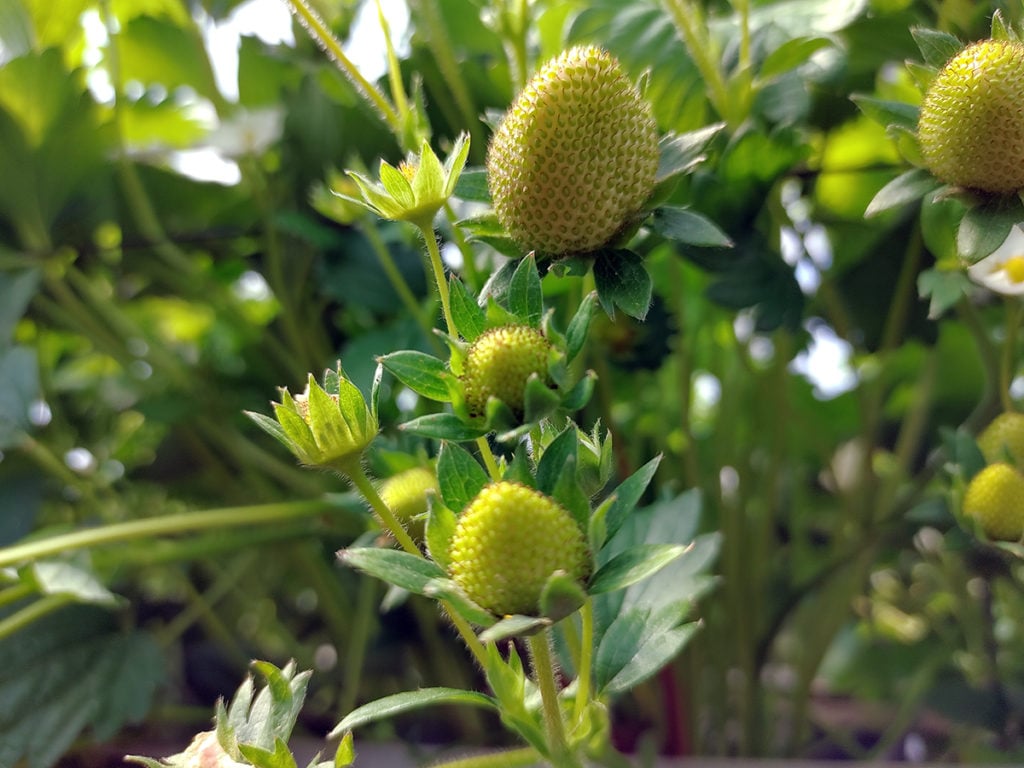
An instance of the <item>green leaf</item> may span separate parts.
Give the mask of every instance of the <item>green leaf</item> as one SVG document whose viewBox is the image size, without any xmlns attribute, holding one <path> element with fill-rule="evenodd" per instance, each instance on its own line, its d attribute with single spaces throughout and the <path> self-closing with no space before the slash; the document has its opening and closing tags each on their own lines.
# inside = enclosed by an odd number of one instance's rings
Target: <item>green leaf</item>
<svg viewBox="0 0 1024 768">
<path fill-rule="evenodd" d="M 970 263 L 975 263 L 994 251 L 1006 240 L 1014 226 L 1024 220 L 1024 207 L 1018 197 L 1011 200 L 997 200 L 980 204 L 967 209 L 961 221 L 957 234 L 957 248 L 962 258 Z"/>
<path fill-rule="evenodd" d="M 41 271 L 35 268 L 6 272 L 0 272 L 0 348 L 6 347 L 10 342 L 16 324 L 20 321 L 28 306 L 37 291 L 41 276 Z"/>
<path fill-rule="evenodd" d="M 971 283 L 968 277 L 960 270 L 929 269 L 920 273 L 918 277 L 918 291 L 921 298 L 930 300 L 928 318 L 936 321 L 949 309 L 956 305 L 962 297 L 966 295 Z"/>
<path fill-rule="evenodd" d="M 619 485 L 614 493 L 615 499 L 606 516 L 606 524 L 607 537 L 611 538 L 619 530 L 642 496 L 653 477 L 661 460 L 660 454 L 647 463 Z"/>
<path fill-rule="evenodd" d="M 596 380 L 596 374 L 592 371 L 588 371 L 572 389 L 564 394 L 561 405 L 566 410 L 572 412 L 582 409 L 589 401 L 593 392 Z"/>
<path fill-rule="evenodd" d="M 181 86 L 188 86 L 207 98 L 214 98 L 218 96 L 216 84 L 207 68 L 208 59 L 199 37 L 191 35 L 186 29 L 167 20 L 148 16 L 139 16 L 128 22 L 121 30 L 118 36 L 119 54 L 122 76 L 127 80 L 134 79 L 145 85 L 162 84 L 169 92 Z"/>
<path fill-rule="evenodd" d="M 142 722 L 149 711 L 155 691 L 164 679 L 164 660 L 159 646 L 145 632 L 120 632 L 116 615 L 92 606 L 74 605 L 45 616 L 0 641 L 0 655 L 5 661 L 0 673 L 0 765 L 45 768 L 55 765 L 85 729 L 90 728 L 95 739 L 108 740 L 126 724 Z"/>
<path fill-rule="evenodd" d="M 442 687 L 436 687 L 390 695 L 359 707 L 351 712 L 340 721 L 327 737 L 331 739 L 359 727 L 390 717 L 423 708 L 447 704 L 457 704 L 496 709 L 495 699 L 476 692 Z"/>
<path fill-rule="evenodd" d="M 943 427 L 940 432 L 946 452 L 952 463 L 958 467 L 960 475 L 965 482 L 969 482 L 973 477 L 985 467 L 987 463 L 973 435 L 965 429 L 961 428 L 956 430 Z"/>
<path fill-rule="evenodd" d="M 769 79 L 789 71 L 803 64 L 816 52 L 833 45 L 831 38 L 815 36 L 811 37 L 802 36 L 788 40 L 770 53 L 761 64 L 758 75 L 762 79 Z"/>
<path fill-rule="evenodd" d="M 900 175 L 885 185 L 872 199 L 864 213 L 865 217 L 869 218 L 882 212 L 920 199 L 940 187 L 943 184 L 926 170 L 920 168 L 916 168 Z"/>
<path fill-rule="evenodd" d="M 588 585 L 588 593 L 593 594 L 617 591 L 642 580 L 655 573 L 687 551 L 687 546 L 680 544 L 646 544 L 633 547 L 617 555 L 599 569 L 592 577 Z"/>
<path fill-rule="evenodd" d="M 682 134 L 667 134 L 659 141 L 659 163 L 654 184 L 659 184 L 665 180 L 689 171 L 705 159 L 704 152 L 710 143 L 724 127 L 726 123 L 718 123 Z"/>
<path fill-rule="evenodd" d="M 39 395 L 38 365 L 35 351 L 29 347 L 16 346 L 4 349 L 0 346 L 0 450 L 15 446 L 21 442 L 23 434 L 31 428 L 29 413 L 31 404 Z"/>
<path fill-rule="evenodd" d="M 911 28 L 911 33 L 926 63 L 932 67 L 940 68 L 963 48 L 964 44 L 957 38 L 951 34 L 932 29 L 920 27 Z"/>
<path fill-rule="evenodd" d="M 855 94 L 850 98 L 867 117 L 884 126 L 895 124 L 912 131 L 916 131 L 919 111 L 917 106 L 903 102 L 884 100 L 859 94 Z"/>
<path fill-rule="evenodd" d="M 578 446 L 577 439 L 577 431 L 574 425 L 570 424 L 544 449 L 537 466 L 536 475 L 537 489 L 548 496 L 552 495 L 567 462 L 576 459 Z"/>
<path fill-rule="evenodd" d="M 437 463 L 437 475 L 442 499 L 448 508 L 457 513 L 461 512 L 488 482 L 487 474 L 477 459 L 459 445 L 447 441 L 442 444 Z"/>
<path fill-rule="evenodd" d="M 242 744 L 238 745 L 240 753 L 250 763 L 257 768 L 298 768 L 294 757 L 285 742 L 279 738 L 275 740 L 273 752 L 254 745 Z"/>
<path fill-rule="evenodd" d="M 594 660 L 594 676 L 597 689 L 604 695 L 618 694 L 628 690 L 649 678 L 674 658 L 700 625 L 694 622 L 677 627 L 679 616 L 671 607 L 652 613 L 649 607 L 638 606 L 615 619 L 601 638 Z"/>
<path fill-rule="evenodd" d="M 494 615 L 471 600 L 455 582 L 449 579 L 436 579 L 429 584 L 424 594 L 433 599 L 447 602 L 456 613 L 466 620 L 481 627 L 489 627 L 498 620 Z"/>
<path fill-rule="evenodd" d="M 591 291 L 581 302 L 568 326 L 566 334 L 566 363 L 572 362 L 582 350 L 588 337 L 590 324 L 596 308 L 598 299 L 596 291 Z"/>
<path fill-rule="evenodd" d="M 505 617 L 480 633 L 479 639 L 485 643 L 495 643 L 512 638 L 535 634 L 550 626 L 552 622 L 549 618 L 518 615 L 510 615 Z"/>
<path fill-rule="evenodd" d="M 447 571 L 450 563 L 449 556 L 450 543 L 457 525 L 457 518 L 455 513 L 435 496 L 430 495 L 427 522 L 425 528 L 425 538 L 428 551 L 432 560 L 441 568 Z"/>
<path fill-rule="evenodd" d="M 400 425 L 400 429 L 411 434 L 429 438 L 459 442 L 473 440 L 486 434 L 488 429 L 465 423 L 457 415 L 450 413 L 436 413 L 417 417 Z"/>
<path fill-rule="evenodd" d="M 454 323 L 458 334 L 468 342 L 472 343 L 485 331 L 487 326 L 485 313 L 463 283 L 454 275 L 450 278 L 449 285 L 450 305 Z"/>
<path fill-rule="evenodd" d="M 426 587 L 433 579 L 446 579 L 446 574 L 437 564 L 422 557 L 398 550 L 372 547 L 355 547 L 338 551 L 338 558 L 347 565 L 389 583 L 416 594 L 426 594 Z"/>
<path fill-rule="evenodd" d="M 449 383 L 452 377 L 444 361 L 430 355 L 414 350 L 404 350 L 391 353 L 378 358 L 380 364 L 406 386 L 415 392 L 431 400 L 448 403 L 451 399 Z"/>
<path fill-rule="evenodd" d="M 463 170 L 455 186 L 454 195 L 463 200 L 470 202 L 490 203 L 491 199 L 488 185 L 486 167 L 471 167 Z"/>
<path fill-rule="evenodd" d="M 38 561 L 29 566 L 31 577 L 41 594 L 52 595 L 66 595 L 74 598 L 77 602 L 111 606 L 115 605 L 121 600 L 103 585 L 88 566 L 85 558 L 79 557 L 76 562 L 57 560 Z"/>
<path fill-rule="evenodd" d="M 599 300 L 607 315 L 614 317 L 615 306 L 623 310 L 626 314 L 640 320 L 644 319 L 650 306 L 652 294 L 652 281 L 639 255 L 624 249 L 599 251 L 595 259 L 593 270 Z"/>
<path fill-rule="evenodd" d="M 706 247 L 732 247 L 732 241 L 720 228 L 703 215 L 681 207 L 663 206 L 655 210 L 650 220 L 650 227 L 659 234 L 666 238 L 682 244 Z"/>
<path fill-rule="evenodd" d="M 535 327 L 539 325 L 543 312 L 543 297 L 541 283 L 534 255 L 531 253 L 522 259 L 517 266 L 509 282 L 507 296 L 507 307 L 509 311 L 518 317 L 522 323 Z"/>
</svg>

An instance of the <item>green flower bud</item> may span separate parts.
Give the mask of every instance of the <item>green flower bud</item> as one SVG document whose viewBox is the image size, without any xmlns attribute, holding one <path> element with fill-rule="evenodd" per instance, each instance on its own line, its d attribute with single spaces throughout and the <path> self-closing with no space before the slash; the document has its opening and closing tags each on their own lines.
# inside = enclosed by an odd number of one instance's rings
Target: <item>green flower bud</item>
<svg viewBox="0 0 1024 768">
<path fill-rule="evenodd" d="M 435 215 L 451 196 L 468 156 L 469 138 L 464 134 L 458 139 L 443 167 L 427 141 L 423 142 L 420 155 L 396 168 L 381 160 L 379 173 L 380 183 L 376 183 L 360 174 L 351 171 L 347 172 L 358 186 L 362 199 L 357 199 L 335 191 L 341 197 L 361 205 L 385 219 L 411 222 L 424 229 L 429 228 Z"/>
<path fill-rule="evenodd" d="M 460 514 L 449 548 L 449 575 L 475 603 L 497 615 L 538 613 L 542 588 L 553 573 L 560 571 L 580 582 L 589 574 L 589 558 L 584 534 L 569 513 L 553 499 L 522 484 L 503 481 L 485 486 Z"/>
<path fill-rule="evenodd" d="M 658 132 L 649 104 L 622 72 L 616 59 L 605 51 L 593 46 L 572 48 L 542 67 L 519 95 L 493 137 L 487 156 L 488 182 L 496 214 L 510 236 L 526 249 L 556 254 L 579 253 L 599 249 L 628 226 L 652 191 L 659 160 Z"/>
<path fill-rule="evenodd" d="M 258 425 L 285 445 L 301 463 L 312 466 L 332 467 L 343 470 L 346 464 L 359 458 L 378 433 L 378 421 L 357 387 L 346 378 L 339 364 L 337 371 L 326 371 L 322 388 L 310 373 L 306 389 L 302 394 L 293 397 L 286 388 L 281 388 L 281 403 L 272 403 L 277 422 L 260 414 L 246 412 Z"/>
<path fill-rule="evenodd" d="M 521 414 L 524 404 L 524 390 L 529 377 L 535 374 L 546 382 L 550 344 L 540 331 L 527 325 L 507 325 L 490 329 L 476 339 L 467 352 L 461 379 L 468 411 L 472 417 L 483 416 L 489 398 L 493 396 L 507 405 L 513 412 Z"/>
<path fill-rule="evenodd" d="M 921 108 L 918 126 L 918 137 L 925 163 L 933 174 L 946 183 L 995 194 L 1011 194 L 1024 187 L 1024 118 L 1019 107 L 1024 100 L 1024 44 L 1015 41 L 985 40 L 968 46 L 949 60 L 930 85 Z"/>
</svg>

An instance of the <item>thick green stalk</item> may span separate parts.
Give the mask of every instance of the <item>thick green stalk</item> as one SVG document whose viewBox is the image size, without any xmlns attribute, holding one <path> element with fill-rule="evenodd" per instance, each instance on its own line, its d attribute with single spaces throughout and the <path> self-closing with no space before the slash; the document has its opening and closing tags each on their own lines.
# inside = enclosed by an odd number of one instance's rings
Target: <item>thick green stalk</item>
<svg viewBox="0 0 1024 768">
<path fill-rule="evenodd" d="M 530 636 L 527 641 L 533 665 L 535 678 L 541 695 L 547 739 L 553 765 L 557 768 L 578 768 L 579 763 L 569 749 L 567 744 L 564 725 L 555 678 L 555 668 L 550 646 L 550 638 L 547 630 Z"/>
<path fill-rule="evenodd" d="M 713 44 L 698 5 L 690 0 L 664 0 L 667 9 L 692 59 L 707 87 L 709 101 L 721 117 L 732 125 L 736 122 L 731 103 L 729 90 L 716 57 L 717 48 Z"/>
<path fill-rule="evenodd" d="M 370 640 L 377 588 L 377 581 L 367 576 L 361 575 L 355 614 L 351 621 L 350 628 L 347 636 L 348 646 L 345 657 L 344 678 L 339 701 L 339 712 L 344 716 L 355 707 L 358 697 L 365 657 Z"/>
<path fill-rule="evenodd" d="M 189 512 L 129 521 L 62 534 L 10 546 L 0 550 L 0 568 L 7 567 L 76 550 L 109 545 L 120 542 L 169 535 L 195 532 L 221 528 L 261 525 L 331 512 L 339 509 L 335 503 L 325 499 L 321 499 Z"/>
<path fill-rule="evenodd" d="M 525 748 L 475 755 L 435 764 L 435 768 L 525 768 L 538 765 L 541 761 L 538 754 L 534 749 L 527 747 Z"/>
<path fill-rule="evenodd" d="M 364 497 L 378 517 L 384 528 L 406 552 L 421 557 L 421 552 L 408 533 L 384 501 L 360 464 L 360 459 L 352 461 L 348 461 L 339 469 L 352 483 Z"/>
<path fill-rule="evenodd" d="M 451 312 L 449 292 L 443 263 L 433 228 L 428 225 L 418 225 L 424 238 L 438 294 L 440 298 L 447 331 L 451 336 L 456 337 L 458 333 Z"/>
<path fill-rule="evenodd" d="M 496 482 L 501 480 L 501 473 L 489 444 L 485 436 L 481 436 L 475 440 L 489 475 L 492 481 Z"/>
<path fill-rule="evenodd" d="M 358 69 L 344 52 L 341 44 L 314 10 L 305 0 L 289 0 L 295 14 L 310 35 L 336 63 L 342 72 L 351 82 L 360 96 L 365 99 L 369 106 L 384 119 L 396 136 L 400 136 L 401 128 L 399 115 L 385 96 L 360 73 Z"/>
<path fill-rule="evenodd" d="M 1009 391 L 1016 373 L 1017 359 L 1017 341 L 1022 313 L 1021 303 L 1019 297 L 1006 297 L 1006 335 L 1003 343 L 1002 356 L 1000 367 L 1000 398 L 1004 412 L 1012 412 L 1016 409 Z"/>
</svg>

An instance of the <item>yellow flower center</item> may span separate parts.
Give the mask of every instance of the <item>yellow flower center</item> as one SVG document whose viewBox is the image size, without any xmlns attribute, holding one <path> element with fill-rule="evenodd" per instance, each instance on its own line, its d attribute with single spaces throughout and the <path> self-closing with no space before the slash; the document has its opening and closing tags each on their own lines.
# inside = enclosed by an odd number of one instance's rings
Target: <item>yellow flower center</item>
<svg viewBox="0 0 1024 768">
<path fill-rule="evenodd" d="M 416 164 L 403 161 L 399 164 L 398 169 L 407 180 L 412 183 L 418 170 L 418 165 Z"/>
<path fill-rule="evenodd" d="M 1002 267 L 1005 271 L 1011 282 L 1017 284 L 1024 283 L 1024 255 L 1018 255 L 1010 258 L 1003 263 Z"/>
</svg>

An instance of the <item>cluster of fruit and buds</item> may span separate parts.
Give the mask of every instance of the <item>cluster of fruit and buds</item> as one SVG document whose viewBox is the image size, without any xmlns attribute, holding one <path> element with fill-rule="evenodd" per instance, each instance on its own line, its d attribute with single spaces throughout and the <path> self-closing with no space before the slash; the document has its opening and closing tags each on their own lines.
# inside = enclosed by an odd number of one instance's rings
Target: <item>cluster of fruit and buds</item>
<svg viewBox="0 0 1024 768">
<path fill-rule="evenodd" d="M 398 168 L 382 161 L 378 181 L 350 172 L 361 197 L 342 195 L 385 219 L 411 223 L 421 230 L 443 315 L 447 359 L 412 349 L 381 356 L 369 404 L 339 367 L 295 397 L 282 388 L 275 418 L 249 413 L 258 425 L 289 448 L 302 464 L 335 470 L 349 478 L 369 503 L 386 537 L 339 552 L 340 560 L 405 592 L 436 598 L 486 675 L 491 695 L 433 687 L 360 706 L 339 723 L 336 734 L 398 711 L 445 701 L 491 707 L 528 745 L 516 759 L 576 767 L 586 756 L 610 756 L 605 699 L 652 675 L 679 651 L 697 625 L 685 621 L 696 595 L 692 591 L 663 598 L 659 605 L 620 598 L 595 628 L 594 600 L 653 576 L 689 551 L 689 540 L 649 542 L 631 519 L 658 466 L 657 457 L 607 492 L 612 473 L 611 442 L 597 426 L 586 434 L 571 418 L 592 396 L 594 373 L 580 370 L 591 319 L 598 306 L 643 318 L 651 299 L 651 282 L 640 256 L 624 247 L 644 223 L 660 236 L 704 244 L 710 232 L 719 245 L 728 241 L 712 223 L 688 209 L 659 205 L 680 176 L 698 164 L 717 128 L 660 139 L 649 105 L 609 53 L 592 46 L 571 49 L 539 69 L 496 129 L 484 169 L 464 170 L 470 139 L 460 136 L 443 165 L 427 143 Z M 412 469 L 378 484 L 367 476 L 362 459 L 378 431 L 377 402 L 385 371 L 421 398 L 441 405 L 400 425 L 402 431 L 440 445 L 434 466 Z M 476 297 L 457 275 L 446 276 L 432 222 L 452 196 L 493 205 L 493 212 L 459 224 L 469 235 L 512 256 Z M 593 278 L 594 287 L 563 326 L 545 307 L 541 280 L 550 269 Z M 531 654 L 533 675 L 527 677 L 513 644 L 500 653 L 497 642 L 522 637 Z M 552 628 L 560 622 L 568 653 L 556 662 L 552 654 Z M 573 668 L 575 685 L 560 688 L 556 668 Z"/>
</svg>

